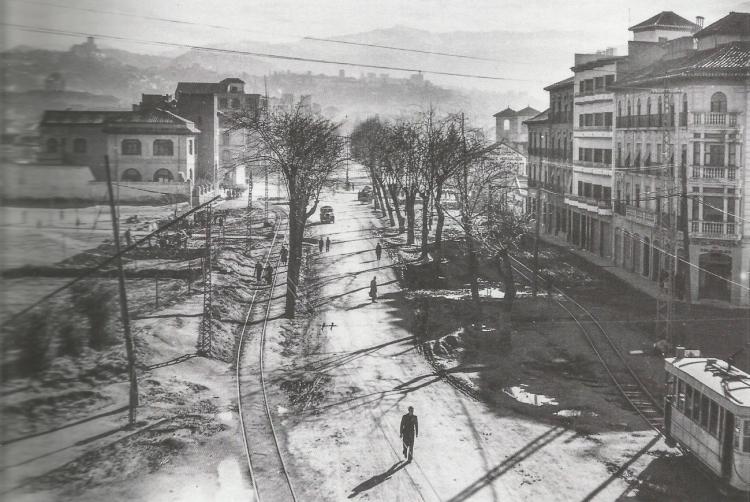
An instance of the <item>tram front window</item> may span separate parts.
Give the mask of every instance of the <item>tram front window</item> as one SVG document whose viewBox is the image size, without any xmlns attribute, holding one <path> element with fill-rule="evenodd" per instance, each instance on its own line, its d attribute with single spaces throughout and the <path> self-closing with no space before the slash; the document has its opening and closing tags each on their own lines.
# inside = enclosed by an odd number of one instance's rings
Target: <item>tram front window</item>
<svg viewBox="0 0 750 502">
<path fill-rule="evenodd" d="M 717 403 L 711 400 L 710 405 L 709 433 L 718 438 L 719 408 Z"/>
</svg>

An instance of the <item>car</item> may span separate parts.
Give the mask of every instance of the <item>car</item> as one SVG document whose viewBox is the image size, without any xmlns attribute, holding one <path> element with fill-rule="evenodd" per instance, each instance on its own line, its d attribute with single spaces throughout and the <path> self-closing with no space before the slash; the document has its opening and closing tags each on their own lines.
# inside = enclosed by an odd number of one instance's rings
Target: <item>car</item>
<svg viewBox="0 0 750 502">
<path fill-rule="evenodd" d="M 358 201 L 367 203 L 371 202 L 373 195 L 371 187 L 367 186 L 366 186 L 358 192 Z"/>
<path fill-rule="evenodd" d="M 320 209 L 320 223 L 334 223 L 335 219 L 333 212 L 333 208 L 330 206 L 322 206 Z"/>
</svg>

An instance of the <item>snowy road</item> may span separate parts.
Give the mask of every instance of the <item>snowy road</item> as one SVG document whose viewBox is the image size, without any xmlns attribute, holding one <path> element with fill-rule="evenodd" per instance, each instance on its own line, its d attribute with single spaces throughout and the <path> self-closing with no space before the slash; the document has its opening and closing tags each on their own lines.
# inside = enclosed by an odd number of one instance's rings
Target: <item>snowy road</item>
<svg viewBox="0 0 750 502">
<path fill-rule="evenodd" d="M 399 286 L 386 254 L 378 263 L 373 250 L 378 240 L 372 237 L 372 229 L 383 225 L 368 206 L 358 204 L 355 192 L 341 192 L 322 202 L 335 208 L 336 224 L 312 226 L 314 235 L 329 236 L 333 242 L 330 253 L 320 253 L 313 264 L 317 276 L 308 278 L 306 286 L 319 292 L 319 317 L 311 326 L 325 333 L 326 345 L 311 365 L 332 377 L 324 400 L 299 416 L 282 420 L 289 457 L 295 460 L 291 471 L 302 500 L 342 500 L 347 498 L 383 501 L 544 500 L 615 500 L 629 492 L 628 483 L 611 472 L 635 456 L 627 471 L 637 476 L 651 459 L 639 451 L 655 442 L 651 432 L 615 432 L 588 436 L 501 410 L 493 409 L 460 393 L 438 376 L 414 347 L 410 330 L 411 315 L 398 300 Z M 404 464 L 398 430 L 399 423 L 408 406 L 414 406 L 420 425 L 413 463 Z M 368 297 L 368 284 L 374 275 L 378 279 L 380 300 L 373 304 Z"/>
</svg>

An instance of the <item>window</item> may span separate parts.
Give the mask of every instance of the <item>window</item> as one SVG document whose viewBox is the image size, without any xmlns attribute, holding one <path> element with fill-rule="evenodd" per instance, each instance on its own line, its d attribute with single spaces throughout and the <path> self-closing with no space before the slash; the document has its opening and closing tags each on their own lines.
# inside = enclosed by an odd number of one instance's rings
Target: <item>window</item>
<svg viewBox="0 0 750 502">
<path fill-rule="evenodd" d="M 46 152 L 49 153 L 57 153 L 58 151 L 58 143 L 57 139 L 53 138 L 49 138 L 46 142 Z"/>
<path fill-rule="evenodd" d="M 719 406 L 713 399 L 710 403 L 710 417 L 708 423 L 708 429 L 709 433 L 718 438 L 719 409 Z"/>
<path fill-rule="evenodd" d="M 510 130 L 510 122 L 508 119 L 504 119 L 503 122 L 503 130 L 507 131 Z"/>
<path fill-rule="evenodd" d="M 636 185 L 635 188 L 635 205 L 636 207 L 640 207 L 640 201 L 641 189 L 640 185 Z"/>
<path fill-rule="evenodd" d="M 682 113 L 687 114 L 688 110 L 688 98 L 686 93 L 683 93 L 682 100 Z"/>
<path fill-rule="evenodd" d="M 707 144 L 705 151 L 704 165 L 711 166 L 720 167 L 724 167 L 724 152 L 725 152 L 723 144 Z"/>
<path fill-rule="evenodd" d="M 223 109 L 228 107 L 228 102 L 227 98 L 221 98 L 218 100 L 219 108 Z"/>
<path fill-rule="evenodd" d="M 704 429 L 708 429 L 709 419 L 709 411 L 710 407 L 709 405 L 710 399 L 705 394 L 701 396 L 700 411 L 700 424 Z"/>
<path fill-rule="evenodd" d="M 737 166 L 737 144 L 731 142 L 728 146 L 728 166 L 735 167 Z"/>
<path fill-rule="evenodd" d="M 698 422 L 700 418 L 701 397 L 701 393 L 695 389 L 693 389 L 693 396 L 691 412 L 691 417 L 693 421 Z"/>
<path fill-rule="evenodd" d="M 678 380 L 677 385 L 677 389 L 675 399 L 677 409 L 684 412 L 685 406 L 685 384 L 682 380 Z"/>
<path fill-rule="evenodd" d="M 646 101 L 646 114 L 649 115 L 651 114 L 651 101 L 649 96 Z"/>
<path fill-rule="evenodd" d="M 153 143 L 153 156 L 173 156 L 173 144 L 172 140 L 156 139 Z"/>
<path fill-rule="evenodd" d="M 191 139 L 192 140 L 188 140 L 188 152 L 191 156 L 193 153 L 193 140 Z"/>
<path fill-rule="evenodd" d="M 173 180 L 173 176 L 171 172 L 167 169 L 162 168 L 156 171 L 153 178 L 153 181 L 158 182 L 168 182 Z"/>
<path fill-rule="evenodd" d="M 640 98 L 637 99 L 636 110 L 636 115 L 641 115 L 641 103 Z"/>
<path fill-rule="evenodd" d="M 121 142 L 121 150 L 123 155 L 141 155 L 141 142 L 136 139 L 126 139 Z"/>
<path fill-rule="evenodd" d="M 627 114 L 629 117 L 632 113 L 631 103 L 629 99 L 627 101 Z"/>
<path fill-rule="evenodd" d="M 138 182 L 143 180 L 139 171 L 133 168 L 129 168 L 122 172 L 121 179 L 123 181 Z"/>
<path fill-rule="evenodd" d="M 615 79 L 615 75 L 610 74 L 605 76 L 605 86 L 608 87 L 609 87 L 614 83 Z"/>
<path fill-rule="evenodd" d="M 662 98 L 660 95 L 657 100 L 657 114 L 661 117 L 663 110 Z"/>
<path fill-rule="evenodd" d="M 86 153 L 87 149 L 87 143 L 86 139 L 82 138 L 76 138 L 73 142 L 73 153 L 77 153 L 80 154 Z"/>
<path fill-rule="evenodd" d="M 582 80 L 580 81 L 579 82 L 579 93 L 582 94 L 585 92 L 585 84 L 583 80 Z"/>
<path fill-rule="evenodd" d="M 233 109 L 237 109 L 240 108 L 240 100 L 237 98 L 233 98 L 231 101 L 231 106 Z"/>
<path fill-rule="evenodd" d="M 579 127 L 582 128 L 584 127 L 585 123 L 585 116 L 584 114 L 580 114 L 579 117 Z"/>
<path fill-rule="evenodd" d="M 622 116 L 622 102 L 620 101 L 618 101 L 617 110 L 617 115 L 618 117 Z"/>
<path fill-rule="evenodd" d="M 716 92 L 711 96 L 710 107 L 710 111 L 716 113 L 727 113 L 727 102 L 726 95 L 721 92 Z"/>
<path fill-rule="evenodd" d="M 230 132 L 226 131 L 222 133 L 221 138 L 221 144 L 224 145 L 228 145 L 230 144 L 231 136 Z"/>
<path fill-rule="evenodd" d="M 744 427 L 743 430 L 743 446 L 742 451 L 746 453 L 750 451 L 750 420 L 743 420 Z"/>
<path fill-rule="evenodd" d="M 613 116 L 612 112 L 605 112 L 604 115 L 604 126 L 607 127 L 611 127 L 613 122 Z"/>
<path fill-rule="evenodd" d="M 696 166 L 700 165 L 700 155 L 701 145 L 699 142 L 695 142 L 694 144 L 693 142 L 693 165 Z"/>
<path fill-rule="evenodd" d="M 230 162 L 231 160 L 231 151 L 229 150 L 223 150 L 221 154 L 221 158 L 222 162 Z"/>
</svg>

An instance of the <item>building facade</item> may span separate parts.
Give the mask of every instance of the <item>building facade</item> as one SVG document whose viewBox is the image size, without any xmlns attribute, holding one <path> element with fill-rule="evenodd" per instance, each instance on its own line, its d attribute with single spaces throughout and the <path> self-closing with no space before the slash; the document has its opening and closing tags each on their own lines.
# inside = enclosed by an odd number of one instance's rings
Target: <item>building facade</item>
<svg viewBox="0 0 750 502">
<path fill-rule="evenodd" d="M 232 114 L 248 115 L 259 113 L 263 105 L 260 94 L 244 93 L 245 82 L 237 78 L 228 78 L 216 83 L 196 82 L 179 82 L 175 91 L 176 107 L 177 113 L 195 122 L 201 133 L 197 139 L 197 155 L 196 162 L 197 176 L 201 181 L 231 185 L 245 184 L 248 140 L 244 131 L 232 131 Z"/>
<path fill-rule="evenodd" d="M 746 41 L 750 31 L 750 14 L 733 13 L 692 35 L 696 43 L 686 44 L 674 39 L 673 49 L 655 63 L 629 75 L 616 85 L 617 116 L 614 140 L 616 154 L 614 262 L 619 266 L 657 282 L 666 266 L 675 269 L 673 255 L 689 259 L 690 264 L 677 266 L 676 295 L 693 301 L 714 300 L 747 306 L 750 268 L 750 216 L 746 199 L 750 184 L 744 168 L 749 151 L 747 135 L 750 94 L 750 44 Z M 685 274 L 689 274 L 690 291 L 684 290 Z M 736 29 L 744 23 L 745 31 Z"/>
<path fill-rule="evenodd" d="M 191 182 L 195 175 L 195 139 L 199 131 L 192 122 L 166 110 L 156 108 L 131 111 L 45 111 L 39 127 L 41 146 L 37 161 L 47 164 L 89 166 L 97 182 L 106 180 L 106 170 L 105 156 L 109 157 L 110 169 L 114 179 L 122 181 L 170 181 Z"/>
<path fill-rule="evenodd" d="M 528 132 L 524 122 L 529 119 L 541 113 L 528 105 L 526 108 L 516 111 L 509 107 L 493 115 L 496 121 L 496 143 L 504 142 L 525 151 L 528 141 Z"/>
</svg>

